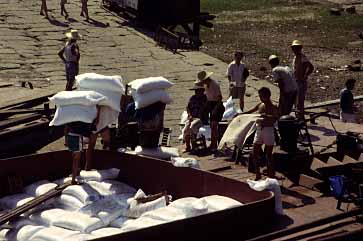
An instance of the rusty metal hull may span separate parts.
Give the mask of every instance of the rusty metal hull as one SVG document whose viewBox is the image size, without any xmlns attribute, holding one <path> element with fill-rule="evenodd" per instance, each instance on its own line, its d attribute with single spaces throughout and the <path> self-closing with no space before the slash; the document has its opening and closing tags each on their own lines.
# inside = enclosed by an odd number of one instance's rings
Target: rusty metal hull
<svg viewBox="0 0 363 241">
<path fill-rule="evenodd" d="M 107 241 L 119 240 L 128 241 L 142 241 L 153 240 L 157 241 L 170 240 L 190 241 L 199 240 L 241 240 L 258 235 L 268 224 L 273 222 L 274 216 L 274 195 L 270 192 L 257 192 L 249 188 L 247 184 L 212 173 L 190 168 L 178 168 L 165 161 L 156 159 L 108 151 L 97 150 L 94 154 L 95 168 L 100 169 L 115 167 L 120 169 L 119 180 L 135 187 L 143 189 L 147 193 L 155 193 L 166 190 L 175 199 L 189 196 L 200 197 L 216 194 L 230 197 L 245 204 L 243 206 L 185 219 L 121 234 L 95 239 Z M 66 150 L 1 160 L 0 179 L 0 187 L 6 187 L 7 177 L 15 174 L 22 177 L 25 184 L 42 179 L 53 180 L 68 175 L 71 171 L 71 155 Z M 1 188 L 0 195 L 6 195 L 6 188 Z"/>
</svg>

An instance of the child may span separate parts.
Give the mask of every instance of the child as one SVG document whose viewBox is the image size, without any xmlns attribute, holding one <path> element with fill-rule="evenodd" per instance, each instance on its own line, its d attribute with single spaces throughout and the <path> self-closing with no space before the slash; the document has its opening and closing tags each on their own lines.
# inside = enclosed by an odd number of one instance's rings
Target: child
<svg viewBox="0 0 363 241">
<path fill-rule="evenodd" d="M 340 91 L 340 120 L 344 122 L 347 122 L 352 123 L 356 122 L 356 117 L 355 113 L 357 110 L 356 106 L 354 104 L 354 99 L 352 91 L 354 89 L 356 80 L 354 79 L 348 79 L 345 84 L 346 86 L 347 87 Z"/>
<path fill-rule="evenodd" d="M 258 154 L 260 151 L 263 144 L 265 145 L 265 152 L 267 160 L 268 165 L 267 166 L 268 176 L 275 179 L 275 174 L 274 165 L 272 161 L 272 155 L 273 147 L 275 139 L 274 132 L 274 124 L 279 116 L 279 112 L 277 106 L 273 104 L 270 98 L 271 96 L 271 92 L 269 88 L 263 87 L 258 90 L 259 97 L 261 102 L 252 109 L 243 114 L 248 114 L 253 113 L 257 111 L 262 117 L 256 121 L 257 127 L 256 132 L 253 143 L 253 158 L 255 166 L 256 176 L 256 180 L 261 179 L 261 175 L 258 161 Z"/>
<path fill-rule="evenodd" d="M 203 108 L 207 101 L 207 98 L 205 94 L 204 96 L 204 88 L 201 84 L 195 83 L 193 87 L 189 89 L 194 91 L 194 95 L 190 97 L 187 107 L 186 107 L 188 115 L 188 119 L 184 128 L 183 133 L 183 137 L 186 144 L 186 148 L 185 151 L 187 152 L 191 151 L 191 141 L 192 135 L 194 138 L 198 134 L 199 128 L 203 125 L 201 119 L 202 112 Z"/>
</svg>

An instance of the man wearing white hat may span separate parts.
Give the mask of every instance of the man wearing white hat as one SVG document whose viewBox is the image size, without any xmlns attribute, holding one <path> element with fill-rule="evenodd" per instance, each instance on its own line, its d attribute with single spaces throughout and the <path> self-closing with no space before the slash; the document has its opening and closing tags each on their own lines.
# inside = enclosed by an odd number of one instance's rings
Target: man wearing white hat
<svg viewBox="0 0 363 241">
<path fill-rule="evenodd" d="M 298 116 L 300 119 L 304 119 L 304 107 L 305 97 L 307 89 L 307 80 L 309 75 L 313 72 L 314 68 L 314 67 L 309 60 L 302 52 L 303 45 L 302 45 L 301 41 L 295 39 L 292 43 L 291 48 L 295 56 L 293 60 L 292 66 L 293 66 L 294 79 L 296 80 L 298 86 L 297 101 Z"/>
<path fill-rule="evenodd" d="M 68 32 L 65 34 L 68 40 L 67 41 L 64 47 L 60 50 L 58 54 L 59 56 L 63 61 L 65 65 L 66 77 L 67 80 L 66 89 L 68 91 L 72 90 L 73 85 L 75 80 L 75 76 L 78 75 L 79 71 L 79 67 L 80 53 L 79 48 L 77 42 L 78 39 L 81 39 L 81 36 L 77 30 L 73 29 L 72 30 Z"/>
<path fill-rule="evenodd" d="M 210 148 L 213 152 L 217 148 L 218 136 L 218 122 L 222 120 L 223 114 L 225 110 L 222 100 L 222 96 L 219 84 L 214 80 L 209 77 L 214 73 L 212 72 L 200 71 L 197 76 L 199 82 L 200 82 L 204 85 L 205 93 L 207 97 L 207 102 L 205 108 L 203 112 L 202 121 L 204 125 L 208 120 L 208 114 L 209 116 L 211 131 L 211 141 Z"/>
<path fill-rule="evenodd" d="M 287 66 L 281 66 L 279 59 L 276 55 L 270 55 L 268 61 L 271 66 L 272 70 L 272 77 L 274 81 L 278 83 L 279 88 L 280 92 L 279 103 L 278 108 L 279 106 L 279 113 L 282 117 L 282 115 L 289 115 L 296 100 L 297 90 L 297 84 L 293 76 L 291 68 Z"/>
</svg>

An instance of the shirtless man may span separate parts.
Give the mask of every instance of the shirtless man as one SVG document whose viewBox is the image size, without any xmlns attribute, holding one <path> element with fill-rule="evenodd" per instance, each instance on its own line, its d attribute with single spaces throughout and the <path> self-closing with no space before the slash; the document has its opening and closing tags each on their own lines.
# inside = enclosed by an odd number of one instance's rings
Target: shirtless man
<svg viewBox="0 0 363 241">
<path fill-rule="evenodd" d="M 259 97 L 261 102 L 252 109 L 248 111 L 244 112 L 244 114 L 248 114 L 258 112 L 262 116 L 256 121 L 257 127 L 256 132 L 253 143 L 253 158 L 255 166 L 256 176 L 255 180 L 261 179 L 261 175 L 260 170 L 258 159 L 258 154 L 259 154 L 263 144 L 265 145 L 265 151 L 267 162 L 267 169 L 269 178 L 274 178 L 275 176 L 274 164 L 272 159 L 272 155 L 273 147 L 275 139 L 274 132 L 274 124 L 279 116 L 279 112 L 277 106 L 272 103 L 271 98 L 271 93 L 270 89 L 266 87 L 263 87 L 258 90 Z"/>
</svg>

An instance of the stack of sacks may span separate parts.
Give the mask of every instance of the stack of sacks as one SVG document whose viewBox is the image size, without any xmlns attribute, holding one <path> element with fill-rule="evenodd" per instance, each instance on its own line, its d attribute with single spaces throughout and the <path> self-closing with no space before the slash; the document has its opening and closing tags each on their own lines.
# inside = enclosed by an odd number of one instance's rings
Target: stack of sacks
<svg viewBox="0 0 363 241">
<path fill-rule="evenodd" d="M 117 75 L 113 76 L 106 76 L 94 73 L 87 73 L 76 76 L 76 80 L 77 86 L 79 90 L 90 90 L 95 91 L 101 94 L 107 98 L 99 103 L 101 107 L 99 115 L 99 121 L 96 127 L 97 131 L 101 130 L 108 126 L 112 124 L 117 123 L 118 116 L 120 111 L 120 105 L 121 97 L 124 93 L 124 86 L 122 83 L 122 77 Z"/>
<path fill-rule="evenodd" d="M 227 101 L 223 103 L 224 107 L 225 107 L 225 111 L 223 115 L 222 120 L 229 120 L 233 119 L 234 116 L 239 113 L 235 110 L 234 103 L 231 95 Z"/>
<path fill-rule="evenodd" d="M 148 77 L 150 78 L 137 79 L 129 83 L 131 87 L 131 92 L 135 102 L 135 106 L 136 110 L 146 107 L 157 102 L 161 102 L 167 104 L 171 104 L 172 100 L 170 96 L 165 90 L 173 86 L 173 83 L 172 83 L 163 77 Z"/>
<path fill-rule="evenodd" d="M 52 126 L 58 126 L 73 122 L 92 123 L 95 119 L 97 115 L 97 105 L 106 100 L 105 96 L 97 92 L 93 91 L 62 91 L 48 99 L 57 106 L 57 109 L 53 119 L 49 125 Z"/>
</svg>

